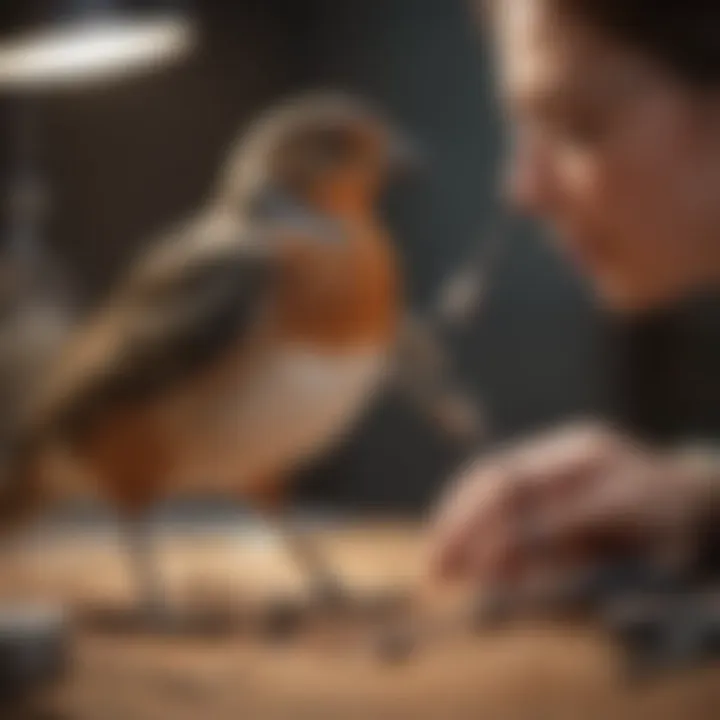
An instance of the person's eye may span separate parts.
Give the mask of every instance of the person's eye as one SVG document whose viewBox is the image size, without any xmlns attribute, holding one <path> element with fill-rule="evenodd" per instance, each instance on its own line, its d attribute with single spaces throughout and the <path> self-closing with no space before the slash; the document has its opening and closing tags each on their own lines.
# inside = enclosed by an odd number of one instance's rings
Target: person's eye
<svg viewBox="0 0 720 720">
<path fill-rule="evenodd" d="M 585 147 L 597 144 L 602 140 L 605 130 L 605 126 L 601 119 L 595 116 L 578 114 L 555 118 L 549 123 L 551 131 L 560 141 L 579 147 Z"/>
</svg>

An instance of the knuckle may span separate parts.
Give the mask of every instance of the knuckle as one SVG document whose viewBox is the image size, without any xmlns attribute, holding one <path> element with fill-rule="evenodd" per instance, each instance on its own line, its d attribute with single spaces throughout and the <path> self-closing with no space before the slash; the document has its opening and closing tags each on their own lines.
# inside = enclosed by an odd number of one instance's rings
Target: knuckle
<svg viewBox="0 0 720 720">
<path fill-rule="evenodd" d="M 606 426 L 596 423 L 591 423 L 578 429 L 575 440 L 581 450 L 591 457 L 601 458 L 613 453 L 618 449 L 620 444 L 617 435 L 610 429 Z"/>
<path fill-rule="evenodd" d="M 506 476 L 501 483 L 498 483 L 496 494 L 496 503 L 499 510 L 506 514 L 510 514 L 516 507 L 522 495 L 520 484 L 511 476 Z"/>
</svg>

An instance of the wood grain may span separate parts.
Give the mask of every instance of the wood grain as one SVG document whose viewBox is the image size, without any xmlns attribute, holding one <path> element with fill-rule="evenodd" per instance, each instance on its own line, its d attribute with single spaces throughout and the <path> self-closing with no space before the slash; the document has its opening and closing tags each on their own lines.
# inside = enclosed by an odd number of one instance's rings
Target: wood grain
<svg viewBox="0 0 720 720">
<path fill-rule="evenodd" d="M 362 642 L 338 642 L 312 635 L 281 645 L 269 645 L 254 637 L 234 636 L 203 640 L 110 636 L 79 630 L 75 639 L 75 668 L 52 702 L 70 720 L 197 718 L 265 720 L 479 720 L 608 720 L 700 720 L 717 718 L 720 705 L 720 667 L 697 671 L 634 690 L 621 683 L 617 656 L 609 641 L 588 628 L 525 625 L 486 638 L 463 633 L 430 642 L 405 664 L 390 667 L 377 661 Z M 262 536 L 199 532 L 193 535 L 163 535 L 157 546 L 175 602 L 239 603 L 278 592 L 300 591 L 299 579 L 280 550 Z M 31 543 L 13 560 L 4 558 L 1 584 L 4 596 L 55 598 L 78 604 L 90 602 L 130 602 L 132 597 L 121 556 L 110 540 L 78 536 Z M 423 552 L 420 531 L 410 526 L 378 525 L 325 532 L 321 540 L 333 561 L 355 587 L 415 584 L 420 575 Z"/>
</svg>

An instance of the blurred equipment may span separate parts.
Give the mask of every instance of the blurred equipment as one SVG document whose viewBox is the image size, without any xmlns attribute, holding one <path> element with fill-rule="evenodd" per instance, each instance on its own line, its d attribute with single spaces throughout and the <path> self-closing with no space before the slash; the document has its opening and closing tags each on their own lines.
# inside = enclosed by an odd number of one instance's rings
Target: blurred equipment
<svg viewBox="0 0 720 720">
<path fill-rule="evenodd" d="M 394 131 L 377 113 L 351 98 L 314 95 L 283 106 L 260 120 L 234 151 L 217 193 L 194 221 L 154 245 L 106 305 L 78 333 L 52 371 L 26 421 L 17 446 L 13 471 L 0 502 L 3 523 L 14 523 L 48 494 L 43 462 L 58 445 L 66 450 L 125 517 L 148 618 L 165 622 L 168 608 L 155 566 L 148 553 L 147 520 L 154 505 L 168 495 L 186 492 L 228 492 L 273 512 L 282 507 L 288 476 L 298 465 L 345 436 L 386 375 L 401 313 L 398 273 L 385 230 L 376 215 L 376 204 L 387 183 L 410 163 Z M 320 601 L 330 604 L 346 597 L 306 539 L 291 528 L 283 530 L 295 559 L 308 571 Z"/>
<path fill-rule="evenodd" d="M 11 706 L 22 706 L 34 699 L 38 686 L 51 687 L 63 678 L 69 667 L 69 637 L 68 621 L 53 608 L 19 606 L 0 608 L 0 708 Z"/>
<path fill-rule="evenodd" d="M 457 374 L 448 349 L 449 342 L 443 327 L 429 318 L 408 314 L 399 333 L 395 355 L 393 385 L 407 401 L 445 435 L 467 452 L 476 451 L 485 439 L 484 419 L 476 402 L 471 398 L 470 393 L 459 385 L 455 378 Z"/>
<path fill-rule="evenodd" d="M 663 594 L 642 594 L 618 599 L 604 610 L 603 617 L 606 626 L 626 652 L 627 670 L 631 680 L 644 681 L 656 679 L 671 673 L 686 671 L 693 668 L 717 664 L 720 659 L 720 589 L 716 586 L 700 586 Z"/>
<path fill-rule="evenodd" d="M 11 152 L 6 212 L 7 223 L 0 260 L 0 467 L 6 472 L 22 416 L 26 413 L 29 396 L 66 339 L 71 326 L 73 313 L 68 283 L 43 242 L 43 227 L 50 200 L 41 168 L 40 96 L 73 89 L 164 64 L 181 56 L 191 45 L 192 35 L 188 17 L 178 12 L 150 12 L 124 11 L 120 4 L 84 2 L 18 2 L 16 21 L 9 36 L 0 37 L 0 92 L 11 96 Z M 57 679 L 66 664 L 68 627 L 57 611 L 35 612 L 0 607 L 0 703 L 17 700 Z"/>
<path fill-rule="evenodd" d="M 7 192 L 7 227 L 0 266 L 0 442 L 6 441 L 17 421 L 27 391 L 67 334 L 72 314 L 68 283 L 43 242 L 43 224 L 51 202 L 42 171 L 40 96 L 52 92 L 60 92 L 163 65 L 182 56 L 192 46 L 192 27 L 188 15 L 166 3 L 145 3 L 142 11 L 120 2 L 67 0 L 53 3 L 37 2 L 17 3 L 12 35 L 0 37 L 0 91 L 10 95 L 12 102 L 10 183 Z"/>
<path fill-rule="evenodd" d="M 408 315 L 398 337 L 395 366 L 394 384 L 406 399 L 450 438 L 459 444 L 465 452 L 477 452 L 484 448 L 488 440 L 490 428 L 481 406 L 457 380 L 458 373 L 448 348 L 452 346 L 452 337 L 456 332 L 464 330 L 477 315 L 484 303 L 498 257 L 511 234 L 513 215 L 503 206 L 471 256 L 465 259 L 443 284 L 433 304 L 424 314 Z"/>
<path fill-rule="evenodd" d="M 622 681 L 660 681 L 665 675 L 716 664 L 720 656 L 720 588 L 712 581 L 673 563 L 645 558 L 627 557 L 596 566 L 569 572 L 553 579 L 496 587 L 472 594 L 469 602 L 464 602 L 450 611 L 398 624 L 388 633 L 380 635 L 375 649 L 379 658 L 388 662 L 408 661 L 419 648 L 437 652 L 437 643 L 472 632 L 486 636 L 523 621 L 540 619 L 562 621 L 583 619 L 597 625 L 616 645 L 620 653 Z M 434 647 L 428 648 L 430 641 L 436 641 Z"/>
</svg>

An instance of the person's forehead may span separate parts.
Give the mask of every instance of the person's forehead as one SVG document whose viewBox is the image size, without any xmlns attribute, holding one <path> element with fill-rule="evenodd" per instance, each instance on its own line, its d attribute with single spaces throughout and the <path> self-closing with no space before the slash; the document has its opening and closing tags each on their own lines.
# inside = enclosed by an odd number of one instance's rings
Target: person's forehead
<svg viewBox="0 0 720 720">
<path fill-rule="evenodd" d="M 504 91 L 511 96 L 522 98 L 569 92 L 589 91 L 595 86 L 600 86 L 625 73 L 630 57 L 609 40 L 578 22 L 553 10 L 551 4 L 534 0 L 501 0 L 497 5 L 493 18 L 500 75 Z"/>
</svg>

